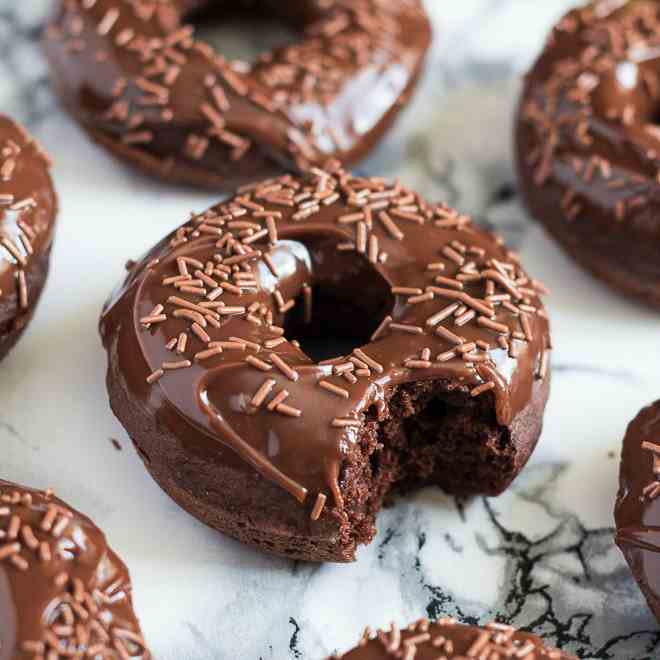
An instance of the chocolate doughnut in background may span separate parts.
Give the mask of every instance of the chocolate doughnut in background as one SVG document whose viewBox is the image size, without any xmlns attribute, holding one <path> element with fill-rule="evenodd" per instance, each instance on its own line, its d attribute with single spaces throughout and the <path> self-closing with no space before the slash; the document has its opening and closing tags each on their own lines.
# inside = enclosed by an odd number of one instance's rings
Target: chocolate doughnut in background
<svg viewBox="0 0 660 660">
<path fill-rule="evenodd" d="M 517 158 L 522 195 L 530 211 L 571 256 L 590 272 L 621 291 L 655 307 L 660 307 L 660 57 L 660 3 L 647 1 L 615 2 L 601 1 L 569 12 L 553 30 L 545 49 L 527 77 L 517 120 Z"/>
<path fill-rule="evenodd" d="M 321 163 L 332 156 L 350 164 L 361 159 L 377 143 L 412 94 L 431 41 L 431 29 L 420 0 L 297 0 L 293 2 L 244 3 L 256 11 L 269 11 L 302 30 L 301 42 L 263 54 L 253 66 L 224 59 L 207 44 L 195 39 L 193 27 L 184 23 L 188 14 L 211 6 L 210 0 L 56 0 L 44 41 L 54 84 L 64 104 L 93 138 L 121 158 L 168 180 L 219 189 L 232 189 L 249 181 Z"/>
<path fill-rule="evenodd" d="M 50 164 L 49 158 L 33 138 L 19 125 L 8 117 L 0 115 L 0 360 L 4 357 L 18 340 L 31 319 L 45 284 L 49 268 L 50 254 L 57 211 L 57 198 L 49 172 Z"/>
<path fill-rule="evenodd" d="M 130 579 L 126 567 L 108 546 L 104 535 L 89 518 L 71 508 L 52 494 L 0 480 L 0 657 L 4 660 L 39 660 L 68 657 L 148 660 L 151 656 L 145 645 L 132 605 Z"/>
<path fill-rule="evenodd" d="M 652 611 L 660 622 L 660 531 L 660 447 L 660 400 L 643 409 L 629 425 L 624 439 L 620 473 L 620 486 L 615 509 L 616 527 L 616 541 L 623 553 Z"/>
<path fill-rule="evenodd" d="M 577 659 L 557 649 L 546 646 L 540 638 L 534 635 L 516 630 L 510 626 L 497 623 L 488 624 L 483 627 L 462 625 L 452 619 L 441 619 L 433 623 L 423 619 L 400 630 L 394 623 L 389 629 L 379 631 L 375 634 L 367 629 L 359 645 L 354 649 L 343 655 L 335 656 L 328 660 L 386 660 L 394 658 L 402 658 L 406 660 L 466 660 L 470 658 L 518 658 L 526 660 L 575 660 Z"/>
<path fill-rule="evenodd" d="M 501 493 L 525 465 L 538 440 L 549 387 L 550 328 L 540 295 L 544 288 L 525 273 L 516 255 L 466 217 L 441 205 L 431 205 L 397 182 L 355 177 L 332 163 L 301 178 L 288 176 L 245 187 L 234 198 L 195 217 L 161 242 L 138 262 L 107 305 L 100 324 L 109 362 L 107 383 L 113 410 L 133 440 L 152 476 L 180 505 L 211 526 L 268 551 L 309 560 L 350 561 L 358 545 L 374 538 L 374 518 L 388 492 L 433 484 L 460 495 Z M 318 362 L 294 338 L 314 337 L 327 345 L 333 336 L 354 341 L 343 356 Z"/>
</svg>

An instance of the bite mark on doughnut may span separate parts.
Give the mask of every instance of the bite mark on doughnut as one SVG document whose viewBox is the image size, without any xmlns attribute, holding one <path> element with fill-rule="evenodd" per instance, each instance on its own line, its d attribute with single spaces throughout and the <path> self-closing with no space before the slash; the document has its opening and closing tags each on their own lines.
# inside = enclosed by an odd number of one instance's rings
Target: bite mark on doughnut
<svg viewBox="0 0 660 660">
<path fill-rule="evenodd" d="M 301 178 L 286 176 L 244 187 L 232 199 L 192 218 L 136 264 L 105 309 L 100 328 L 109 356 L 108 382 L 113 408 L 148 461 L 147 467 L 167 492 L 210 525 L 288 556 L 345 561 L 353 558 L 356 546 L 373 538 L 375 515 L 388 494 L 433 484 L 455 494 L 496 494 L 505 488 L 525 464 L 539 436 L 549 385 L 550 328 L 541 298 L 546 289 L 524 271 L 516 254 L 454 210 L 430 204 L 398 182 L 354 177 L 333 161 Z M 310 341 L 329 343 L 332 337 L 346 343 L 320 355 Z M 387 213 L 390 222 L 380 223 L 378 213 Z"/>
</svg>

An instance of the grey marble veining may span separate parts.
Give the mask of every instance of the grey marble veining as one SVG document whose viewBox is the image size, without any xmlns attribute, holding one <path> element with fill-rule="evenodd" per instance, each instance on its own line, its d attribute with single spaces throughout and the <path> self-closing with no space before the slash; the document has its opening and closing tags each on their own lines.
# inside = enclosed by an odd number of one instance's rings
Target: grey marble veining
<svg viewBox="0 0 660 660">
<path fill-rule="evenodd" d="M 660 655 L 660 627 L 650 615 L 613 540 L 612 508 L 617 486 L 618 451 L 625 426 L 641 406 L 659 395 L 657 317 L 614 296 L 571 264 L 531 221 L 518 202 L 511 159 L 511 131 L 521 72 L 530 64 L 551 25 L 571 3 L 566 0 L 497 0 L 427 1 L 437 26 L 437 38 L 421 91 L 393 133 L 359 169 L 366 173 L 399 177 L 431 198 L 447 201 L 497 229 L 522 255 L 530 270 L 554 290 L 549 304 L 555 339 L 553 390 L 541 444 L 529 468 L 503 497 L 462 502 L 431 489 L 399 501 L 378 516 L 379 537 L 349 566 L 311 566 L 267 557 L 207 530 L 176 507 L 150 480 L 108 408 L 103 383 L 105 359 L 94 331 L 101 304 L 121 274 L 122 265 L 181 222 L 191 209 L 200 210 L 215 200 L 206 194 L 164 187 L 120 166 L 92 145 L 58 108 L 50 90 L 38 42 L 46 0 L 0 1 L 0 108 L 26 123 L 51 150 L 63 208 L 50 283 L 34 323 L 16 351 L 0 367 L 0 445 L 3 449 L 2 477 L 55 489 L 97 519 L 132 569 L 139 613 L 158 660 L 207 659 L 317 660 L 356 641 L 364 625 L 404 624 L 419 616 L 454 616 L 471 623 L 494 618 L 533 630 L 582 658 L 644 660 Z M 124 451 L 116 451 L 109 438 L 118 439 Z M 26 402 L 37 402 L 38 415 Z"/>
</svg>

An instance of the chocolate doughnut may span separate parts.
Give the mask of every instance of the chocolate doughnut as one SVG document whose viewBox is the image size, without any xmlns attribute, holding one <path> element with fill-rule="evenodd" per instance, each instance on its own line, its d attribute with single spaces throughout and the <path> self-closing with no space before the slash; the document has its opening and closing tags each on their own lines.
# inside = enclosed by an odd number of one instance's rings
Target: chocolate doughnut
<svg viewBox="0 0 660 660">
<path fill-rule="evenodd" d="M 468 658 L 522 658 L 526 660 L 576 660 L 576 658 L 557 649 L 546 646 L 540 638 L 500 623 L 490 623 L 483 627 L 462 625 L 453 619 L 440 619 L 433 624 L 426 619 L 422 619 L 401 630 L 394 623 L 386 630 L 380 630 L 374 634 L 368 627 L 365 631 L 359 644 L 351 651 L 343 655 L 335 655 L 327 660 L 388 660 L 388 658 L 402 658 L 406 660 L 468 660 Z"/>
<path fill-rule="evenodd" d="M 453 494 L 502 493 L 525 464 L 538 439 L 549 385 L 550 326 L 539 295 L 543 287 L 526 275 L 517 258 L 499 240 L 474 226 L 469 219 L 442 205 L 432 206 L 397 182 L 354 177 L 334 163 L 300 178 L 288 176 L 245 187 L 233 198 L 193 218 L 146 254 L 106 306 L 100 328 L 109 359 L 108 386 L 112 408 L 131 436 L 151 474 L 176 501 L 204 522 L 241 540 L 287 556 L 313 560 L 351 561 L 357 545 L 373 539 L 375 515 L 388 491 L 437 484 Z M 293 339 L 297 334 L 326 344 L 333 333 L 359 347 L 337 350 L 342 357 L 317 362 Z"/>
<path fill-rule="evenodd" d="M 658 176 L 660 161 L 660 63 L 657 54 L 660 43 L 660 5 L 652 1 L 619 2 L 601 1 L 570 12 L 555 27 L 544 50 L 526 80 L 517 123 L 517 158 L 522 195 L 530 211 L 571 256 L 590 272 L 622 292 L 660 308 L 660 204 Z"/>
<path fill-rule="evenodd" d="M 375 635 L 367 628 L 360 643 L 356 648 L 344 655 L 334 656 L 330 660 L 386 660 L 394 658 L 409 660 L 467 660 L 471 658 L 517 658 L 525 660 L 577 660 L 573 657 L 557 649 L 547 647 L 538 636 L 518 631 L 510 626 L 497 623 L 491 623 L 483 627 L 462 625 L 452 619 L 441 619 L 434 623 L 423 619 L 401 630 L 394 623 L 389 629 L 378 631 Z"/>
<path fill-rule="evenodd" d="M 6 116 L 0 115 L 0 360 L 4 357 L 20 337 L 31 318 L 44 286 L 48 272 L 50 253 L 57 210 L 57 199 L 49 173 L 50 163 L 42 148 L 28 135 L 24 129 Z"/>
<path fill-rule="evenodd" d="M 315 0 L 243 2 L 255 11 L 266 10 L 305 31 L 301 42 L 263 54 L 254 65 L 224 59 L 207 44 L 194 38 L 194 28 L 184 22 L 191 13 L 212 6 L 210 0 L 57 0 L 46 34 L 46 46 L 54 83 L 65 105 L 94 139 L 120 157 L 164 179 L 225 190 L 287 170 L 305 169 L 332 156 L 350 164 L 362 158 L 379 140 L 413 92 L 431 40 L 430 24 L 419 0 Z"/>
<path fill-rule="evenodd" d="M 102 658 L 110 660 L 147 659 L 151 657 L 146 647 L 132 607 L 130 579 L 126 567 L 108 547 L 104 535 L 89 518 L 71 508 L 49 492 L 42 492 L 0 480 L 0 657 L 4 660 L 41 660 L 55 658 Z"/>
<path fill-rule="evenodd" d="M 615 511 L 617 544 L 622 551 L 652 611 L 660 622 L 660 515 L 660 411 L 660 400 L 642 410 L 630 424 L 624 439 L 620 475 L 620 484 Z"/>
</svg>

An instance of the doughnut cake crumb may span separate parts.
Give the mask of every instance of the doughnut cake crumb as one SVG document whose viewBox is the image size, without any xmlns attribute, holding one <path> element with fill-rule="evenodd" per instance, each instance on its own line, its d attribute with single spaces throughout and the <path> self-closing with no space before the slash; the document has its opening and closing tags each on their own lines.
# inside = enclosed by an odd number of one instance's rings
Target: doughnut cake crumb
<svg viewBox="0 0 660 660">
<path fill-rule="evenodd" d="M 49 491 L 42 492 L 0 480 L 0 631 L 0 649 L 2 657 L 8 660 L 48 660 L 67 657 L 103 658 L 108 660 L 149 659 L 151 655 L 147 649 L 132 607 L 130 579 L 126 567 L 108 547 L 103 533 L 85 516 L 69 507 Z"/>
<path fill-rule="evenodd" d="M 285 171 L 303 170 L 335 156 L 348 164 L 360 160 L 377 144 L 414 92 L 431 40 L 431 27 L 420 0 L 311 0 L 216 3 L 206 0 L 56 0 L 44 37 L 54 86 L 63 103 L 94 140 L 120 158 L 148 172 L 168 180 L 224 190 Z M 299 42 L 262 54 L 254 64 L 226 59 L 205 42 L 196 38 L 194 25 L 186 23 L 193 13 L 202 22 L 205 10 L 228 13 L 232 5 L 246 8 L 259 21 L 266 13 L 280 18 L 302 33 Z M 377 101 L 366 106 L 361 102 L 366 94 Z"/>
<path fill-rule="evenodd" d="M 375 517 L 387 495 L 433 484 L 460 495 L 501 493 L 525 465 L 538 440 L 550 381 L 550 337 L 541 284 L 527 276 L 517 257 L 498 240 L 452 209 L 428 203 L 400 183 L 356 177 L 332 162 L 301 177 L 287 176 L 244 187 L 232 199 L 194 217 L 136 263 L 104 309 L 100 328 L 108 356 L 108 387 L 112 409 L 127 430 L 151 474 L 166 492 L 202 521 L 245 542 L 290 557 L 321 561 L 352 561 L 357 545 L 371 541 L 375 533 Z M 320 360 L 305 351 L 311 339 L 326 346 L 332 337 L 352 344 L 343 355 Z"/>
<path fill-rule="evenodd" d="M 394 624 L 388 629 L 373 633 L 370 629 L 366 630 L 358 646 L 344 655 L 336 655 L 328 660 L 387 660 L 393 658 L 404 660 L 454 660 L 514 658 L 525 660 L 577 660 L 573 657 L 559 650 L 545 646 L 542 640 L 536 636 L 519 631 L 508 625 L 492 623 L 482 627 L 462 625 L 452 619 L 441 619 L 434 623 L 423 619 L 401 630 Z"/>
</svg>

